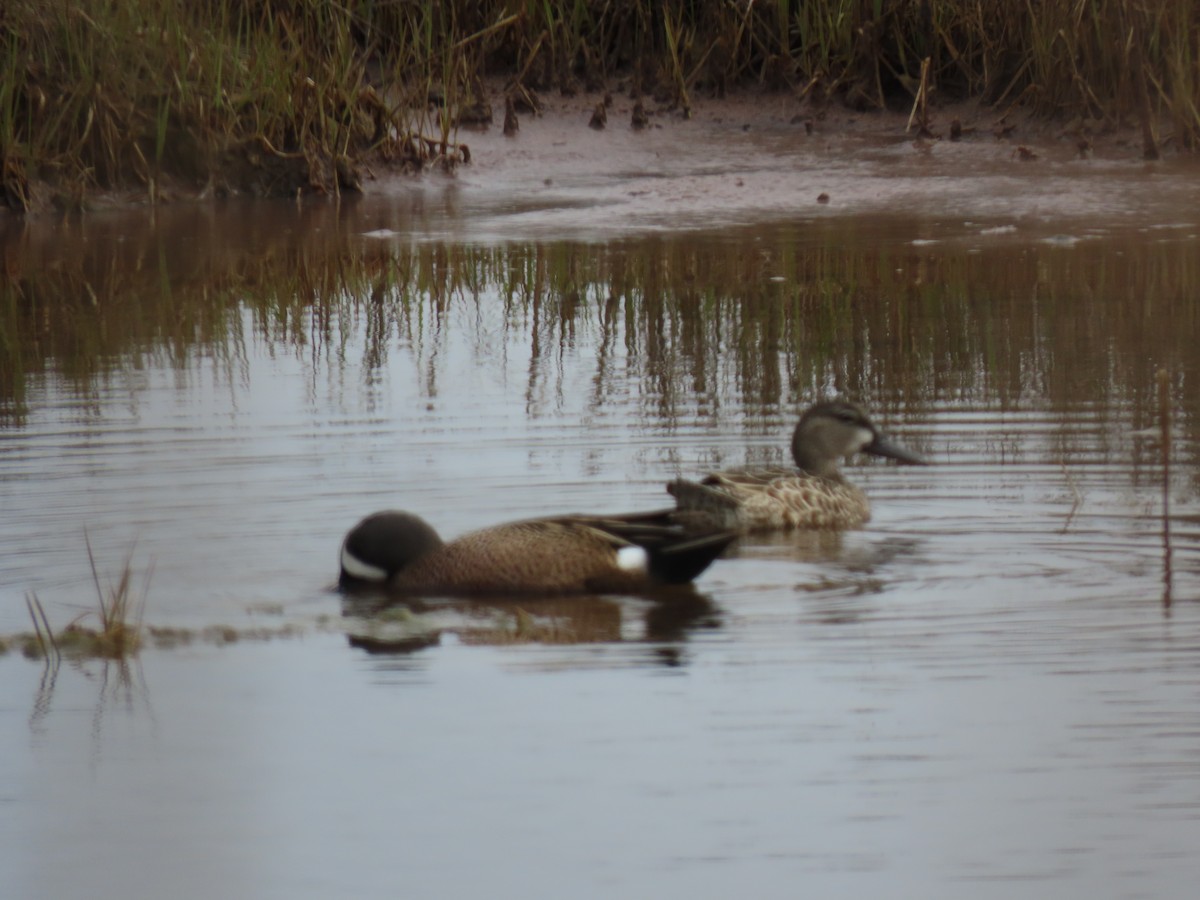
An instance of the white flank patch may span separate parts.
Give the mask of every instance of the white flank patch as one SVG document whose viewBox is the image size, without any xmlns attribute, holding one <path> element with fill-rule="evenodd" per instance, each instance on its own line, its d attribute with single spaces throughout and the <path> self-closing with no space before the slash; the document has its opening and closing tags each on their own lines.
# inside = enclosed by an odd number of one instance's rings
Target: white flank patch
<svg viewBox="0 0 1200 900">
<path fill-rule="evenodd" d="M 340 556 L 342 570 L 351 577 L 364 581 L 375 582 L 384 582 L 387 577 L 387 572 L 379 567 L 368 564 L 355 556 L 346 549 L 344 544 Z"/>
<path fill-rule="evenodd" d="M 634 545 L 620 548 L 617 552 L 617 567 L 623 571 L 642 574 L 648 573 L 649 567 L 649 554 L 643 547 Z"/>
</svg>

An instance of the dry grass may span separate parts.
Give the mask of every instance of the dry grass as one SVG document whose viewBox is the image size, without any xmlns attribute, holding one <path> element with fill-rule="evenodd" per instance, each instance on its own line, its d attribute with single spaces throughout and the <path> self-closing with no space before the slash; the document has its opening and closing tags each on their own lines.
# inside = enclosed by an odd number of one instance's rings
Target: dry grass
<svg viewBox="0 0 1200 900">
<path fill-rule="evenodd" d="M 430 15 L 423 4 L 383 4 L 394 16 L 388 21 L 340 4 L 226 0 L 202 4 L 157 0 L 129 3 L 87 0 L 72 4 L 11 0 L 0 11 L 0 199 L 15 209 L 82 206 L 93 192 L 140 185 L 152 203 L 170 196 L 178 186 L 213 194 L 237 192 L 284 196 L 307 191 L 335 193 L 360 187 L 366 160 L 421 165 L 438 153 L 451 160 L 456 152 L 443 132 L 438 141 L 423 142 L 417 113 L 425 108 L 426 87 L 397 74 L 424 54 L 415 33 Z"/>
<path fill-rule="evenodd" d="M 57 659 L 62 656 L 122 659 L 137 653 L 142 643 L 142 619 L 152 567 L 144 573 L 141 589 L 134 589 L 133 548 L 128 552 L 116 582 L 102 584 L 90 542 L 85 532 L 89 562 L 97 594 L 97 608 L 79 615 L 55 635 L 40 600 L 32 592 L 26 595 L 27 606 L 34 628 L 34 634 L 23 636 L 21 642 L 25 656 Z M 97 624 L 93 627 L 86 623 L 94 619 Z"/>
<path fill-rule="evenodd" d="M 376 165 L 456 164 L 470 155 L 455 139 L 457 122 L 469 109 L 490 109 L 483 76 L 503 74 L 509 97 L 536 107 L 538 91 L 597 92 L 621 87 L 687 114 L 698 95 L 720 96 L 729 84 L 756 85 L 818 105 L 838 101 L 862 109 L 909 109 L 923 83 L 934 98 L 977 98 L 1001 112 L 1015 103 L 1095 129 L 1142 123 L 1148 149 L 1170 142 L 1192 149 L 1200 138 L 1200 26 L 1191 0 L 1114 0 L 1104 3 L 950 0 L 936 3 L 871 0 L 711 0 L 593 0 L 587 3 L 538 0 L 450 0 L 440 3 L 321 2 L 317 0 L 214 0 L 210 3 L 11 0 L 0 8 L 0 201 L 15 209 L 85 205 L 94 191 L 138 185 L 152 202 L 171 196 L 177 185 L 216 194 L 233 191 L 272 194 L 358 190 Z"/>
<path fill-rule="evenodd" d="M 26 603 L 34 628 L 34 638 L 41 656 L 48 657 L 58 657 L 59 649 L 43 607 L 35 594 L 31 592 L 26 595 Z"/>
</svg>

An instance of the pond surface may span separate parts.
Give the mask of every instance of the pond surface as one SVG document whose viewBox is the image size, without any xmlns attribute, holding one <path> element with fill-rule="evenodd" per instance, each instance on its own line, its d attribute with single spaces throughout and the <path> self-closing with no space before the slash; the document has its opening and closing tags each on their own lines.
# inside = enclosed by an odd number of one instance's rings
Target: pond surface
<svg viewBox="0 0 1200 900">
<path fill-rule="evenodd" d="M 88 543 L 102 584 L 116 581 L 127 563 L 144 598 L 149 645 L 129 662 L 0 660 L 0 866 L 15 897 L 214 897 L 690 896 L 1187 897 L 1200 874 L 1200 520 L 1196 473 L 1200 217 L 1193 169 L 1181 164 L 1017 169 L 1006 152 L 969 163 L 975 190 L 955 178 L 969 162 L 889 143 L 825 150 L 819 175 L 804 170 L 780 133 L 751 139 L 734 127 L 712 133 L 705 162 L 616 136 L 612 154 L 585 174 L 528 138 L 489 181 L 487 139 L 470 171 L 383 186 L 373 197 L 339 204 L 241 203 L 2 225 L 7 275 L 0 300 L 0 635 L 30 630 L 24 598 L 34 594 L 58 628 L 97 605 Z M 874 519 L 855 533 L 745 537 L 688 592 L 658 601 L 621 597 L 425 603 L 383 611 L 345 605 L 334 589 L 339 538 L 365 512 L 399 506 L 425 515 L 445 536 L 510 518 L 562 512 L 621 512 L 665 506 L 667 480 L 733 464 L 783 461 L 795 416 L 814 398 L 841 393 L 861 399 L 891 435 L 937 463 L 920 469 L 856 461 L 846 471 L 873 499 Z M 1167 470 L 1157 440 L 1159 370 L 1167 371 L 1173 440 Z M 736 204 L 733 181 L 779 185 L 772 202 Z M 826 185 L 843 208 L 809 202 Z"/>
</svg>

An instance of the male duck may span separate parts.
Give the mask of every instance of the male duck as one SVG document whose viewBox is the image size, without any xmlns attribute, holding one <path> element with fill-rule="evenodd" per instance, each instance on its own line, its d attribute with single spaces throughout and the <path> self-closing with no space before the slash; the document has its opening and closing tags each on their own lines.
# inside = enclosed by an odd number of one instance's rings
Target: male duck
<svg viewBox="0 0 1200 900">
<path fill-rule="evenodd" d="M 640 592 L 667 584 L 684 584 L 699 576 L 736 536 L 732 531 L 686 531 L 663 513 L 613 517 L 568 516 L 511 522 L 475 531 L 445 543 L 431 526 L 416 515 L 401 511 L 386 511 L 367 516 L 350 530 L 342 544 L 340 583 L 344 588 L 376 583 L 398 593 L 470 595 L 536 593 Z"/>
<path fill-rule="evenodd" d="M 710 474 L 698 482 L 679 479 L 668 484 L 668 491 L 675 497 L 678 510 L 700 519 L 706 526 L 745 532 L 788 529 L 837 530 L 858 527 L 869 519 L 870 509 L 865 493 L 845 480 L 839 469 L 840 460 L 859 451 L 913 465 L 928 465 L 923 458 L 887 440 L 859 406 L 843 400 L 819 402 L 803 413 L 792 435 L 792 454 L 798 470 L 787 468 L 741 468 Z"/>
</svg>

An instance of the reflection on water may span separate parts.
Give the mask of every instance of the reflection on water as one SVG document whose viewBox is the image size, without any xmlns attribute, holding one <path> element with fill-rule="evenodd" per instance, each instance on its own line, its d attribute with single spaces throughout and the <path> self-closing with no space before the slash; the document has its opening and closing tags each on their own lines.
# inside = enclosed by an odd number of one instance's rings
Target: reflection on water
<svg viewBox="0 0 1200 900">
<path fill-rule="evenodd" d="M 672 666 L 682 664 L 682 645 L 694 629 L 720 627 L 720 614 L 710 598 L 689 587 L 663 590 L 651 598 L 584 596 L 466 599 L 397 599 L 384 596 L 350 596 L 343 601 L 344 626 L 351 645 L 375 654 L 404 654 L 439 645 L 445 633 L 466 644 L 506 646 L 523 644 L 578 645 L 621 641 L 648 644 L 645 660 Z"/>
<path fill-rule="evenodd" d="M 420 397 L 432 400 L 464 360 L 480 366 L 519 351 L 527 378 L 523 397 L 531 415 L 552 407 L 570 386 L 568 368 L 587 366 L 588 409 L 622 397 L 635 378 L 644 415 L 669 421 L 685 410 L 738 403 L 740 416 L 779 415 L 780 406 L 819 391 L 845 391 L 889 412 L 978 405 L 1078 408 L 1085 400 L 1098 418 L 1120 403 L 1149 413 L 1153 371 L 1162 364 L 1182 383 L 1196 366 L 1190 340 L 1198 316 L 1190 297 L 1200 275 L 1194 240 L 1092 239 L 1071 249 L 1005 242 L 994 246 L 924 247 L 855 232 L 853 221 L 749 230 L 742 236 L 653 237 L 594 246 L 569 243 L 507 246 L 437 245 L 396 246 L 366 239 L 357 229 L 371 216 L 357 209 L 292 211 L 256 205 L 240 216 L 165 211 L 158 228 L 129 230 L 123 216 L 63 229 L 32 226 L 9 246 L 1 323 L 5 337 L 0 402 L 6 421 L 20 425 L 28 411 L 28 390 L 52 372 L 83 401 L 115 383 L 135 394 L 146 371 L 171 366 L 184 386 L 206 372 L 244 391 L 254 353 L 293 355 L 308 368 L 312 390 L 338 400 L 355 387 L 369 416 L 384 398 L 375 391 L 393 364 L 410 370 Z M 63 258 L 62 243 L 82 240 L 82 255 Z"/>
<path fill-rule="evenodd" d="M 152 571 L 146 622 L 221 637 L 150 648 L 127 670 L 92 663 L 45 670 L 12 654 L 0 659 L 7 695 L 0 717 L 0 855 L 23 897 L 68 896 L 101 882 L 116 896 L 181 895 L 326 896 L 333 890 L 367 896 L 557 895 L 776 895 L 802 881 L 818 892 L 1009 896 L 1015 882 L 1044 896 L 1183 894 L 1200 825 L 1194 708 L 1200 685 L 1200 516 L 1196 507 L 1198 254 L 1186 234 L 1104 234 L 1073 243 L 1028 241 L 966 225 L 935 244 L 912 244 L 910 222 L 846 219 L 600 243 L 442 244 L 370 237 L 381 211 L 365 202 L 332 209 L 286 205 L 158 212 L 154 229 L 120 213 L 4 234 L 7 274 L 0 291 L 0 634 L 26 630 L 24 593 L 34 590 L 58 627 L 95 603 L 83 529 L 107 578 L 135 545 L 134 568 Z M 334 591 L 341 534 L 368 511 L 400 506 L 427 516 L 446 535 L 524 515 L 645 510 L 666 504 L 665 482 L 727 465 L 784 462 L 793 419 L 811 399 L 838 392 L 860 398 L 891 434 L 936 463 L 925 470 L 859 462 L 846 471 L 871 497 L 876 515 L 865 530 L 834 534 L 746 537 L 689 591 L 659 602 L 620 597 L 371 604 Z M 1161 517 L 1163 470 L 1155 440 L 1135 433 L 1156 424 L 1155 371 L 1167 369 L 1175 415 L 1169 545 Z"/>
<path fill-rule="evenodd" d="M 29 719 L 29 733 L 36 739 L 45 737 L 50 730 L 48 720 L 55 706 L 56 690 L 60 677 L 67 678 L 73 675 L 91 683 L 95 690 L 95 697 L 91 712 L 91 737 L 94 743 L 102 742 L 105 718 L 119 711 L 135 714 L 153 723 L 154 715 L 140 663 L 137 659 L 75 659 L 66 662 L 56 653 L 43 660 L 41 677 L 36 690 Z"/>
</svg>

